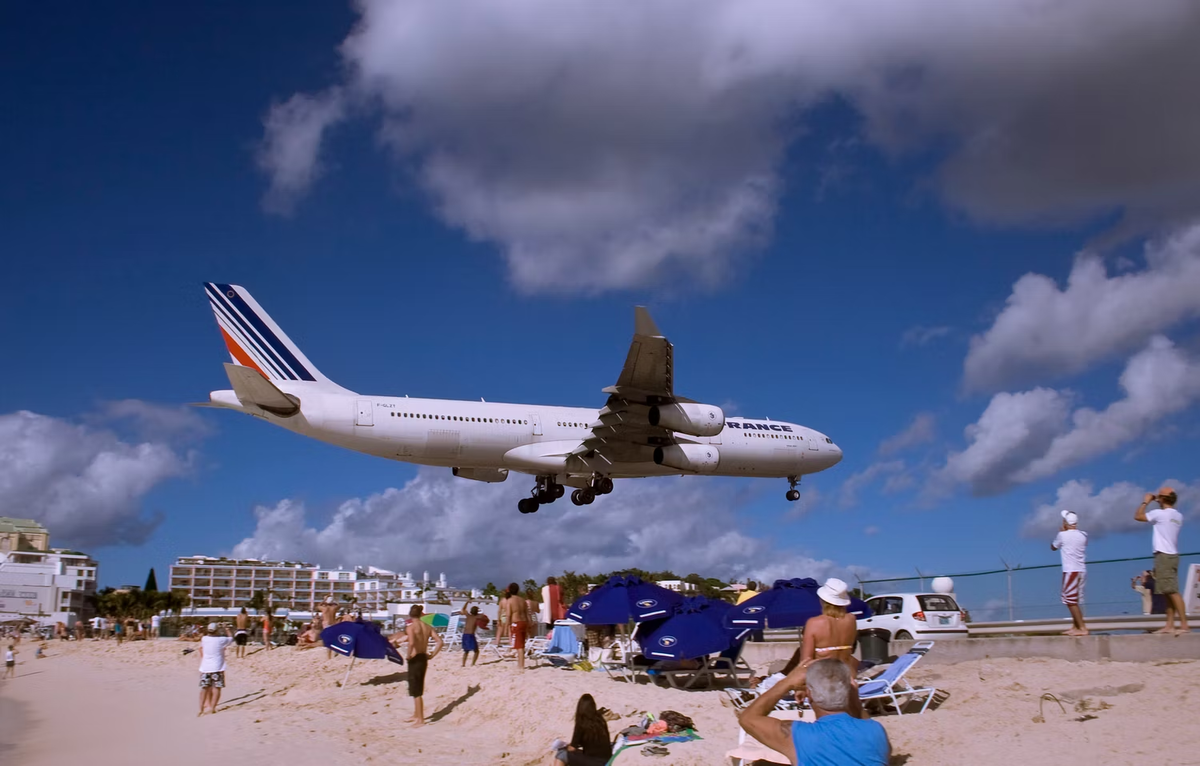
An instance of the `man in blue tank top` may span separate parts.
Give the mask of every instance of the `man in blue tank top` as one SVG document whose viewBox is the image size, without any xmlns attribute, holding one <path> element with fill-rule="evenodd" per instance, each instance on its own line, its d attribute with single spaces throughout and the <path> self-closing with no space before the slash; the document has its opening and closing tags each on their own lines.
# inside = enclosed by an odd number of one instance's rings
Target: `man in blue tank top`
<svg viewBox="0 0 1200 766">
<path fill-rule="evenodd" d="M 854 680 L 848 667 L 840 660 L 824 659 L 796 668 L 791 674 L 764 693 L 745 710 L 739 721 L 744 730 L 764 745 L 787 756 L 792 764 L 807 766 L 887 766 L 891 749 L 884 727 L 874 720 L 855 718 L 848 714 Z M 784 721 L 767 715 L 785 694 L 797 688 L 806 688 L 808 699 L 817 717 L 816 722 Z"/>
</svg>

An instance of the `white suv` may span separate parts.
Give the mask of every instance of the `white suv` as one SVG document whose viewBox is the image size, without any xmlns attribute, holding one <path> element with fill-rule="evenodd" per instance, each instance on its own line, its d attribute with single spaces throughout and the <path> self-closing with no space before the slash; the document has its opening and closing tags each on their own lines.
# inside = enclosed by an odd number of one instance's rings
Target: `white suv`
<svg viewBox="0 0 1200 766">
<path fill-rule="evenodd" d="M 866 601 L 872 612 L 872 617 L 858 619 L 857 626 L 859 631 L 870 629 L 882 629 L 888 631 L 890 639 L 897 640 L 924 639 L 940 637 L 966 637 L 968 633 L 966 612 L 962 611 L 952 595 L 933 593 L 897 593 L 874 596 Z"/>
</svg>

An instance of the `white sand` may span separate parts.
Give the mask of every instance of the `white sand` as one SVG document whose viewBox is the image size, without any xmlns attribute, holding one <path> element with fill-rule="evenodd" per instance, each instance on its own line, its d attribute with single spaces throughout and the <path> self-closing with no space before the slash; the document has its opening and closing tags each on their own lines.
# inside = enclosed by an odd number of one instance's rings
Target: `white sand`
<svg viewBox="0 0 1200 766">
<path fill-rule="evenodd" d="M 14 753 L 1 750 L 5 761 L 33 766 L 67 763 L 119 763 L 130 757 L 169 753 L 172 766 L 210 764 L 215 756 L 237 764 L 260 758 L 293 766 L 364 763 L 505 764 L 528 766 L 544 762 L 550 740 L 570 737 L 573 706 L 581 693 L 593 693 L 598 704 L 629 716 L 609 725 L 614 733 L 645 711 L 676 710 L 692 717 L 705 740 L 670 746 L 670 755 L 655 761 L 668 764 L 720 764 L 737 739 L 736 721 L 719 691 L 688 692 L 617 682 L 600 673 L 571 672 L 545 667 L 519 674 L 512 663 L 482 658 L 480 667 L 459 669 L 459 653 L 450 651 L 431 662 L 425 700 L 431 724 L 416 730 L 400 722 L 412 713 L 402 668 L 379 660 L 357 663 L 347 690 L 337 688 L 348 660 L 326 659 L 324 650 L 278 649 L 231 661 L 221 713 L 196 719 L 198 657 L 180 652 L 195 645 L 162 640 L 156 644 L 96 642 L 50 646 L 50 659 L 22 662 L 18 680 L 0 684 L 0 698 L 23 705 L 30 721 Z M 1200 763 L 1200 731 L 1190 704 L 1200 693 L 1200 663 L 1076 663 L 1032 659 L 917 667 L 911 677 L 949 691 L 944 703 L 922 716 L 883 717 L 900 764 L 1101 764 L 1158 761 L 1177 764 Z M 1046 723 L 1034 723 L 1040 694 L 1078 692 L 1063 714 L 1053 702 L 1044 705 Z M 629 750 L 617 764 L 650 761 Z"/>
</svg>

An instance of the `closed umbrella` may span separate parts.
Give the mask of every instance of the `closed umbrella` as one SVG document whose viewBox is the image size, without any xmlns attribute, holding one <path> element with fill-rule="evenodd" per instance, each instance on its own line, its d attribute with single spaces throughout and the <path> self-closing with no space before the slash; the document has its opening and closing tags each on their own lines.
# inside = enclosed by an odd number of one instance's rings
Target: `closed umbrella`
<svg viewBox="0 0 1200 766">
<path fill-rule="evenodd" d="M 374 622 L 360 621 L 338 622 L 322 630 L 321 639 L 325 646 L 329 649 L 352 659 L 342 684 L 343 690 L 356 659 L 385 659 L 398 664 L 403 664 L 403 658 L 387 638 L 382 635 L 378 626 Z"/>
<path fill-rule="evenodd" d="M 755 596 L 729 610 L 724 617 L 726 626 L 743 630 L 760 630 L 765 627 L 776 628 L 802 628 L 807 620 L 822 613 L 822 602 L 817 593 L 819 586 L 816 580 L 809 578 L 795 578 L 790 580 L 776 580 L 770 589 Z M 860 619 L 871 616 L 871 611 L 864 601 L 853 597 L 846 610 Z"/>
<path fill-rule="evenodd" d="M 660 660 L 686 660 L 702 657 L 729 649 L 734 645 L 739 628 L 726 627 L 724 618 L 726 613 L 734 607 L 726 602 L 701 597 L 687 599 L 675 607 L 671 615 L 665 619 L 644 623 L 640 630 L 641 642 L 645 656 Z"/>
</svg>

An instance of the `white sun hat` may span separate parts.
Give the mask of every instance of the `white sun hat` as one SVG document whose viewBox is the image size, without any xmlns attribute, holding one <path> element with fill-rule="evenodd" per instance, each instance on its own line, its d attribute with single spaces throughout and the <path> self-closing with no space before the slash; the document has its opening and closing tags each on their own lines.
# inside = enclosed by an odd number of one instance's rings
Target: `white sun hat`
<svg viewBox="0 0 1200 766">
<path fill-rule="evenodd" d="M 819 598 L 828 603 L 837 606 L 848 606 L 851 600 L 848 593 L 848 587 L 845 582 L 837 578 L 829 578 L 824 585 L 819 588 L 817 592 Z"/>
<path fill-rule="evenodd" d="M 1061 511 L 1062 518 L 1070 525 L 1076 525 L 1078 521 L 1078 515 L 1071 511 L 1065 509 Z"/>
</svg>

